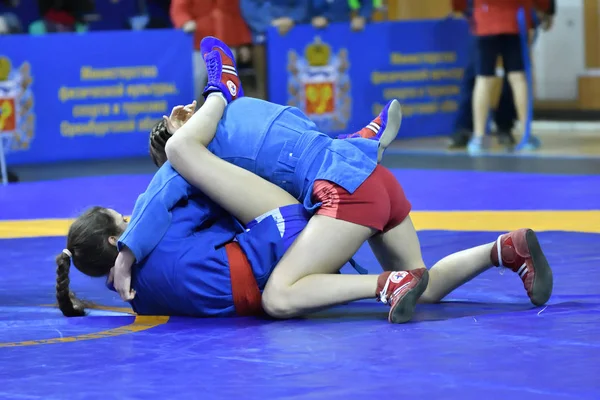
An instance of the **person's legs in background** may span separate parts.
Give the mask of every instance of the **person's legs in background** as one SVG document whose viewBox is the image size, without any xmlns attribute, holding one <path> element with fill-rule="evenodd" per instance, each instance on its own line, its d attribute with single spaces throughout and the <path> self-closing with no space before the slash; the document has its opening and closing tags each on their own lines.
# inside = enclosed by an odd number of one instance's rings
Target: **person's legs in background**
<svg viewBox="0 0 600 400">
<path fill-rule="evenodd" d="M 476 67 L 477 73 L 473 95 L 473 136 L 468 145 L 468 150 L 470 154 L 477 154 L 482 152 L 486 146 L 484 146 L 484 140 L 491 103 L 495 80 L 497 61 L 500 51 L 500 43 L 501 39 L 500 35 L 487 35 L 476 37 L 477 45 L 477 63 Z"/>
<path fill-rule="evenodd" d="M 527 117 L 528 99 L 528 89 L 520 38 L 518 34 L 512 35 L 503 35 L 502 53 L 505 69 L 512 92 L 512 96 L 519 123 L 519 129 L 523 129 Z"/>
<path fill-rule="evenodd" d="M 513 99 L 513 95 L 511 87 L 507 77 L 505 76 L 503 80 L 503 83 L 501 95 L 497 109 L 495 113 L 494 118 L 497 129 L 497 136 L 500 144 L 507 147 L 512 147 L 515 143 L 515 139 L 512 133 L 517 115 Z"/>
<path fill-rule="evenodd" d="M 463 78 L 461 85 L 458 115 L 455 126 L 455 131 L 451 140 L 450 148 L 462 148 L 466 147 L 473 132 L 473 126 L 472 99 L 476 76 L 477 48 L 477 43 L 473 36 L 470 49 L 469 61 L 465 68 Z"/>
</svg>

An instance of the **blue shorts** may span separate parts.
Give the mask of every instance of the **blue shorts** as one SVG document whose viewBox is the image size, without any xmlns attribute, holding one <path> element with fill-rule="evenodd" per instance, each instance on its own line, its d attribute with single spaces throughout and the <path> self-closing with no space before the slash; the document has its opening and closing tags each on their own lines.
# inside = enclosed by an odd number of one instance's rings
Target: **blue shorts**
<svg viewBox="0 0 600 400">
<path fill-rule="evenodd" d="M 311 216 L 299 203 L 269 211 L 252 221 L 246 226 L 248 235 L 258 234 L 257 239 L 247 243 L 243 250 L 236 242 L 231 242 L 225 246 L 230 269 L 231 294 L 236 314 L 242 316 L 259 315 L 263 314 L 261 297 L 261 293 L 265 286 L 271 273 L 287 250 L 307 224 Z M 262 251 L 263 258 L 252 257 L 254 265 L 250 262 L 251 255 L 255 255 Z M 269 234 L 260 229 L 265 226 L 270 227 Z M 264 234 L 264 242 L 260 239 Z M 240 235 L 239 240 L 244 241 Z M 281 240 L 277 239 L 278 235 Z"/>
<path fill-rule="evenodd" d="M 272 210 L 258 217 L 246 225 L 247 231 L 250 231 L 252 228 L 265 219 L 270 217 L 274 219 L 279 230 L 283 243 L 283 247 L 287 250 L 291 245 L 300 233 L 306 226 L 311 216 L 306 210 L 302 204 L 293 204 Z"/>
</svg>

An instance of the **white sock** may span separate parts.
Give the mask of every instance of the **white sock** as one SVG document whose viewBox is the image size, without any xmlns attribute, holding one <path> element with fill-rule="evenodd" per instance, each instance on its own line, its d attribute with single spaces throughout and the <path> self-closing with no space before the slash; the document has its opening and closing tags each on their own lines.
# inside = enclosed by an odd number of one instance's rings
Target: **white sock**
<svg viewBox="0 0 600 400">
<path fill-rule="evenodd" d="M 228 104 L 228 102 L 224 95 L 220 92 L 216 91 L 211 93 L 207 96 L 207 100 L 212 97 L 215 96 L 219 97 L 220 98 L 224 101 L 226 107 Z"/>
</svg>

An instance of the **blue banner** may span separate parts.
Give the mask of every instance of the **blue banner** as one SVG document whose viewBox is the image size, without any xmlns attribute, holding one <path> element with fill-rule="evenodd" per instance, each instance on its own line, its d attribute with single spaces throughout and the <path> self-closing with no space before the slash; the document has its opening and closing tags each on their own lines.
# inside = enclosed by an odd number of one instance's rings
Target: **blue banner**
<svg viewBox="0 0 600 400">
<path fill-rule="evenodd" d="M 392 99 L 398 99 L 402 103 L 403 119 L 400 137 L 412 137 L 446 135 L 453 132 L 464 68 L 468 61 L 469 28 L 465 20 L 449 18 L 442 20 L 374 23 L 361 32 L 351 32 L 349 24 L 334 24 L 321 31 L 309 26 L 296 27 L 283 37 L 274 30 L 269 31 L 268 44 L 269 100 L 298 107 L 317 123 L 322 131 L 334 135 L 354 131 L 364 127 Z"/>
<path fill-rule="evenodd" d="M 57 161 L 129 157 L 146 155 L 148 151 L 148 135 L 152 126 L 175 105 L 188 103 L 193 100 L 192 47 L 191 36 L 175 30 L 131 31 L 78 34 L 51 34 L 39 37 L 22 35 L 0 37 L 0 133 L 12 133 L 12 141 L 8 160 L 9 164 L 41 163 Z"/>
</svg>

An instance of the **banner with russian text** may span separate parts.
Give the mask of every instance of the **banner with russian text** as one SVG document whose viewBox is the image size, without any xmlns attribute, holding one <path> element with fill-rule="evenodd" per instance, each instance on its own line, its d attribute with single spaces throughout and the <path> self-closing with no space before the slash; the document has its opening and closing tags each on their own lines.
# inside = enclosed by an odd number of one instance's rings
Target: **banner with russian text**
<svg viewBox="0 0 600 400">
<path fill-rule="evenodd" d="M 103 32 L 82 34 L 51 34 L 43 36 L 0 36 L 0 133 L 11 132 L 11 142 L 8 157 L 9 164 L 21 164 L 90 159 L 105 159 L 141 156 L 148 154 L 148 135 L 152 126 L 175 105 L 190 103 L 193 99 L 192 48 L 191 37 L 175 30 L 156 30 L 152 31 Z"/>
<path fill-rule="evenodd" d="M 373 23 L 361 32 L 351 32 L 349 24 L 333 24 L 320 31 L 308 25 L 295 27 L 287 34 L 281 37 L 275 29 L 268 32 L 269 100 L 298 107 L 317 123 L 322 131 L 332 135 L 354 131 L 363 127 L 392 99 L 398 99 L 402 103 L 403 119 L 400 137 L 412 137 L 446 135 L 452 133 L 457 114 L 460 87 L 468 56 L 469 30 L 465 20 L 449 18 L 442 20 Z"/>
</svg>

